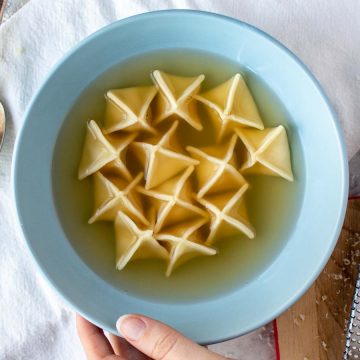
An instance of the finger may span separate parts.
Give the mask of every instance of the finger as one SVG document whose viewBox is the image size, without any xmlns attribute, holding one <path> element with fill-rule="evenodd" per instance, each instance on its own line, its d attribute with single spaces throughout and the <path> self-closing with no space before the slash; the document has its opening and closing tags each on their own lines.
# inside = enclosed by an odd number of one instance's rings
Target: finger
<svg viewBox="0 0 360 360">
<path fill-rule="evenodd" d="M 119 318 L 117 323 L 117 327 L 119 331 L 125 338 L 131 344 L 143 353 L 155 360 L 182 360 L 186 359 L 207 360 L 219 360 L 224 358 L 219 355 L 213 353 L 193 342 L 171 328 L 155 320 L 139 315 L 126 315 Z"/>
<path fill-rule="evenodd" d="M 77 330 L 86 355 L 89 360 L 99 360 L 103 359 L 110 360 L 121 360 L 122 358 L 116 356 L 112 347 L 110 343 L 104 334 L 102 330 L 79 315 L 77 314 L 76 318 Z"/>
<path fill-rule="evenodd" d="M 145 355 L 140 352 L 130 344 L 124 339 L 120 337 L 116 336 L 112 334 L 110 334 L 107 336 L 116 354 L 126 359 L 137 360 L 149 360 L 149 358 Z"/>
<path fill-rule="evenodd" d="M 125 339 L 121 338 L 110 333 L 106 335 L 116 355 L 126 356 L 125 355 L 127 351 L 127 348 L 131 346 Z"/>
</svg>

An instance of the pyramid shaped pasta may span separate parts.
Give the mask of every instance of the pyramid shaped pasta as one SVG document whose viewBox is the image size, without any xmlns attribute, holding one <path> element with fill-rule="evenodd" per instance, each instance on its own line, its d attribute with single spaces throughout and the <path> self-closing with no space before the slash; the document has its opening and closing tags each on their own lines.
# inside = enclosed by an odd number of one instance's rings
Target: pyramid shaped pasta
<svg viewBox="0 0 360 360">
<path fill-rule="evenodd" d="M 136 133 L 109 136 L 105 136 L 97 124 L 94 120 L 90 120 L 87 124 L 87 130 L 81 159 L 78 172 L 78 178 L 81 180 L 88 176 L 93 174 L 99 170 L 106 166 L 116 170 L 123 176 L 128 179 L 132 178 L 122 159 L 124 152 L 129 144 L 135 139 Z"/>
<path fill-rule="evenodd" d="M 140 173 L 129 183 L 119 178 L 106 178 L 101 172 L 97 172 L 94 176 L 94 201 L 95 209 L 94 213 L 89 220 L 90 224 L 96 221 L 114 221 L 117 214 L 120 211 L 126 214 L 135 220 L 143 224 L 148 225 L 149 221 L 145 218 L 142 207 L 142 204 L 135 188 L 142 179 L 144 175 Z"/>
<path fill-rule="evenodd" d="M 259 129 L 263 129 L 264 127 L 255 102 L 241 74 L 235 74 L 232 78 L 212 89 L 200 94 L 194 95 L 194 98 L 203 103 L 215 111 L 217 115 L 217 119 L 219 130 L 219 139 L 222 139 L 229 130 L 236 125 L 253 127 Z"/>
<path fill-rule="evenodd" d="M 168 131 L 159 139 L 155 139 L 152 143 L 148 142 L 135 142 L 131 145 L 136 156 L 143 163 L 145 174 L 145 188 L 150 189 L 155 187 L 174 176 L 183 170 L 190 166 L 198 163 L 198 161 L 191 158 L 191 157 L 181 154 L 174 137 L 178 122 L 174 122 Z"/>
<path fill-rule="evenodd" d="M 237 138 L 234 134 L 228 144 L 224 143 L 214 147 L 199 149 L 191 146 L 187 147 L 187 151 L 191 154 L 193 158 L 197 159 L 199 163 L 196 167 L 196 172 L 199 190 L 197 196 L 200 198 L 207 194 L 211 194 L 236 190 L 246 183 L 246 182 L 242 175 L 236 169 L 237 166 L 234 153 Z"/>
<path fill-rule="evenodd" d="M 186 182 L 194 170 L 194 166 L 190 167 L 181 174 L 174 177 L 168 180 L 152 190 L 147 190 L 139 186 L 138 191 L 154 200 L 156 204 L 155 206 L 157 210 L 157 218 L 154 230 L 156 233 L 165 227 L 171 226 L 181 222 L 187 221 L 191 219 L 208 219 L 208 213 L 195 204 L 192 198 L 192 190 L 189 182 Z"/>
<path fill-rule="evenodd" d="M 217 194 L 210 196 L 206 199 L 199 199 L 199 202 L 206 208 L 207 208 L 211 215 L 211 220 L 209 232 L 206 243 L 212 244 L 219 239 L 242 233 L 251 239 L 255 237 L 255 231 L 249 222 L 244 199 L 244 193 L 248 188 L 248 184 L 244 184 L 238 191 L 229 198 L 226 193 L 221 194 Z"/>
<path fill-rule="evenodd" d="M 284 127 L 281 125 L 274 128 L 268 128 L 262 131 L 251 129 L 236 129 L 237 133 L 247 150 L 246 160 L 240 170 L 246 173 L 263 174 L 267 175 L 280 176 L 289 181 L 293 181 L 293 175 L 291 165 L 290 151 L 286 131 Z"/>
<path fill-rule="evenodd" d="M 167 259 L 169 255 L 166 249 L 159 244 L 154 236 L 154 233 L 151 227 L 143 227 L 138 225 L 129 217 L 125 214 L 119 211 L 115 219 L 116 253 L 116 266 L 118 270 L 122 270 L 129 262 L 138 259 L 145 259 L 154 258 Z"/>
<path fill-rule="evenodd" d="M 246 197 L 252 177 L 246 178 L 247 174 L 259 174 L 279 176 L 292 182 L 293 178 L 289 145 L 285 128 L 281 125 L 273 128 L 265 128 L 252 95 L 241 74 L 237 74 L 215 88 L 199 93 L 201 85 L 206 76 L 183 77 L 156 70 L 151 74 L 154 85 L 109 90 L 106 94 L 106 107 L 102 129 L 93 119 L 87 122 L 86 136 L 78 172 L 79 180 L 91 176 L 93 180 L 94 198 L 94 211 L 88 222 L 113 221 L 116 244 L 116 268 L 121 271 L 129 262 L 139 259 L 161 259 L 167 262 L 166 276 L 170 276 L 174 270 L 194 258 L 215 255 L 218 251 L 211 245 L 232 236 L 244 235 L 251 239 L 255 237 L 255 231 L 249 219 L 246 206 Z M 210 109 L 202 119 L 198 109 L 200 102 Z M 204 144 L 209 146 L 198 148 L 193 143 Z M 195 138 L 189 126 L 197 130 Z M 179 138 L 186 143 L 180 145 Z M 217 134 L 215 142 L 213 131 Z M 251 191 L 256 191 L 256 184 Z"/>
<path fill-rule="evenodd" d="M 203 74 L 195 77 L 182 77 L 173 75 L 157 70 L 152 73 L 153 80 L 158 88 L 159 93 L 155 101 L 154 124 L 159 123 L 172 115 L 176 115 L 182 119 L 195 129 L 199 131 L 203 129 L 197 110 L 196 103 L 192 97 L 199 91 L 201 84 L 205 77 Z"/>
<path fill-rule="evenodd" d="M 156 133 L 156 131 L 150 124 L 152 115 L 150 105 L 156 94 L 157 90 L 155 86 L 144 86 L 140 87 L 134 87 L 122 89 L 117 89 L 109 90 L 106 94 L 106 108 L 104 120 L 104 132 L 109 133 L 120 130 L 129 131 L 139 131 L 141 130 Z"/>
<path fill-rule="evenodd" d="M 170 276 L 173 271 L 179 266 L 192 259 L 195 257 L 204 256 L 211 256 L 217 253 L 216 249 L 210 247 L 201 242 L 201 237 L 197 231 L 197 230 L 207 222 L 207 219 L 200 219 L 196 220 L 193 220 L 186 223 L 178 224 L 164 230 L 155 237 L 162 243 L 164 243 L 169 252 L 169 261 L 165 276 Z"/>
</svg>

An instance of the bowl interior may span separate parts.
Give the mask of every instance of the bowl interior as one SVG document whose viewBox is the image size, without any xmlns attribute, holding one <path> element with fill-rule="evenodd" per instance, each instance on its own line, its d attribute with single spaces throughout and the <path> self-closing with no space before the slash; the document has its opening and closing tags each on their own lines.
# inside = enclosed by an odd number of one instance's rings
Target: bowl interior
<svg viewBox="0 0 360 360">
<path fill-rule="evenodd" d="M 13 178 L 18 214 L 23 233 L 43 273 L 75 309 L 105 329 L 115 332 L 115 322 L 120 313 L 141 312 L 167 322 L 195 340 L 203 343 L 217 341 L 247 332 L 274 318 L 301 295 L 313 281 L 324 265 L 332 250 L 341 227 L 345 207 L 347 183 L 345 152 L 336 120 L 320 88 L 307 71 L 286 49 L 261 32 L 243 23 L 211 14 L 183 11 L 171 11 L 141 15 L 113 24 L 90 37 L 65 58 L 51 74 L 32 102 L 26 116 L 26 122 L 17 141 Z M 188 268 L 196 274 L 189 285 L 191 274 L 183 271 L 172 281 L 160 284 L 158 278 L 144 278 L 135 285 L 132 276 L 120 276 L 109 268 L 111 253 L 111 228 L 101 224 L 94 231 L 85 224 L 91 203 L 83 207 L 77 207 L 78 202 L 69 203 L 67 199 L 85 199 L 91 183 L 73 182 L 84 133 L 84 123 L 88 116 L 101 117 L 101 106 L 96 103 L 107 87 L 134 85 L 133 78 L 124 76 L 120 82 L 112 75 L 127 66 L 131 75 L 131 64 L 145 58 L 147 66 L 166 69 L 167 58 L 185 48 L 189 58 L 206 53 L 208 68 L 221 58 L 229 64 L 228 69 L 244 71 L 268 126 L 285 123 L 290 136 L 296 180 L 296 184 L 286 192 L 276 193 L 277 179 L 270 180 L 275 193 L 271 196 L 262 188 L 262 197 L 273 211 L 263 213 L 263 220 L 268 228 L 279 231 L 278 244 L 264 251 L 273 238 L 260 237 L 263 242 L 252 250 L 262 266 L 245 266 L 233 271 L 223 256 L 214 269 L 223 269 L 209 274 L 217 281 L 218 287 L 204 287 L 200 281 L 204 275 L 200 268 L 211 269 L 205 262 L 199 267 L 194 263 Z M 107 246 L 99 247 L 96 234 L 108 234 Z M 210 86 L 218 81 L 215 75 L 206 85 Z M 184 65 L 179 71 L 189 73 L 189 67 Z M 174 296 L 165 295 L 168 287 Z M 275 201 L 282 193 L 286 199 Z M 190 72 L 199 72 L 195 66 Z M 85 242 L 77 241 L 82 236 Z M 279 106 L 273 107 L 275 101 Z"/>
<path fill-rule="evenodd" d="M 205 52 L 169 49 L 149 53 L 121 62 L 97 78 L 77 99 L 64 122 L 57 141 L 53 163 L 53 181 L 54 197 L 60 219 L 67 237 L 74 248 L 87 265 L 102 278 L 120 291 L 126 290 L 131 295 L 160 302 L 191 302 L 218 297 L 243 286 L 265 270 L 285 244 L 296 221 L 301 207 L 305 180 L 304 161 L 299 137 L 294 129 L 293 121 L 274 94 L 262 83 L 260 78 L 250 70 L 240 67 L 238 63 Z M 115 249 L 113 224 L 109 222 L 100 222 L 90 226 L 86 223 L 93 211 L 91 177 L 79 183 L 76 175 L 81 154 L 87 119 L 94 118 L 101 123 L 105 104 L 104 94 L 106 89 L 151 84 L 149 73 L 157 67 L 171 73 L 192 76 L 202 73 L 206 73 L 206 79 L 202 86 L 203 90 L 213 87 L 240 71 L 244 74 L 260 109 L 264 123 L 269 127 L 281 124 L 286 126 L 291 144 L 296 181 L 292 183 L 276 177 L 247 176 L 251 186 L 247 199 L 249 217 L 256 230 L 256 241 L 240 235 L 216 244 L 220 253 L 215 257 L 204 257 L 196 258 L 174 272 L 170 278 L 164 276 L 165 262 L 156 260 L 138 261 L 131 263 L 121 272 L 115 270 Z M 212 142 L 190 127 L 180 123 L 178 134 L 180 142 L 185 145 L 205 146 Z M 206 110 L 200 108 L 204 123 L 208 119 Z M 207 126 L 207 134 L 211 130 L 211 126 Z"/>
</svg>

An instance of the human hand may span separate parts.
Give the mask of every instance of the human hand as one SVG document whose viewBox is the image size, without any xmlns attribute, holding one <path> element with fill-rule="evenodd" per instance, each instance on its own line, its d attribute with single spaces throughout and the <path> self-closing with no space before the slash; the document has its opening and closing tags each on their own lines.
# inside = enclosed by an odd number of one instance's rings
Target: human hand
<svg viewBox="0 0 360 360">
<path fill-rule="evenodd" d="M 157 321 L 141 315 L 127 315 L 123 316 L 118 320 L 116 325 L 123 338 L 110 334 L 109 339 L 105 336 L 102 330 L 77 314 L 77 328 L 80 339 L 88 359 L 89 360 L 188 360 L 190 359 L 197 360 L 224 360 L 225 358 L 212 352 L 188 339 L 173 329 Z"/>
</svg>

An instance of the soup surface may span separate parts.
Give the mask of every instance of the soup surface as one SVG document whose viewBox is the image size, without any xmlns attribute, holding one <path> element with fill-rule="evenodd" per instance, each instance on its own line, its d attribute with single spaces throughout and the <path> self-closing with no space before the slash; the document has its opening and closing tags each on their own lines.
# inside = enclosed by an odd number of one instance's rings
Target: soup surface
<svg viewBox="0 0 360 360">
<path fill-rule="evenodd" d="M 258 276 L 271 264 L 284 246 L 300 209 L 305 177 L 303 159 L 299 138 L 293 126 L 290 116 L 276 97 L 257 75 L 250 70 L 226 59 L 207 53 L 185 50 L 148 53 L 142 57 L 133 58 L 113 67 L 92 83 L 75 102 L 65 121 L 57 142 L 53 162 L 53 190 L 59 216 L 66 234 L 73 247 L 80 257 L 95 273 L 121 291 L 137 296 L 160 302 L 184 302 L 217 297 L 247 284 L 253 277 Z M 123 271 L 117 271 L 115 267 L 115 238 L 112 222 L 99 222 L 89 225 L 87 221 L 93 212 L 92 181 L 89 177 L 80 182 L 77 177 L 78 166 L 81 155 L 87 120 L 93 119 L 101 124 L 105 106 L 104 94 L 109 89 L 153 84 L 149 75 L 155 68 L 181 76 L 195 76 L 201 73 L 206 75 L 201 92 L 223 82 L 238 72 L 242 73 L 257 104 L 265 127 L 285 125 L 291 151 L 294 182 L 289 182 L 279 177 L 253 175 L 245 177 L 252 186 L 247 192 L 247 203 L 249 218 L 256 231 L 256 237 L 252 240 L 243 235 L 217 242 L 218 255 L 208 257 L 197 257 L 179 268 L 168 278 L 164 276 L 166 264 L 160 260 L 140 260 L 129 263 Z M 197 131 L 189 126 L 179 126 L 179 137 L 182 145 L 192 145 L 201 146 L 214 144 L 211 131 L 200 137 Z"/>
</svg>

